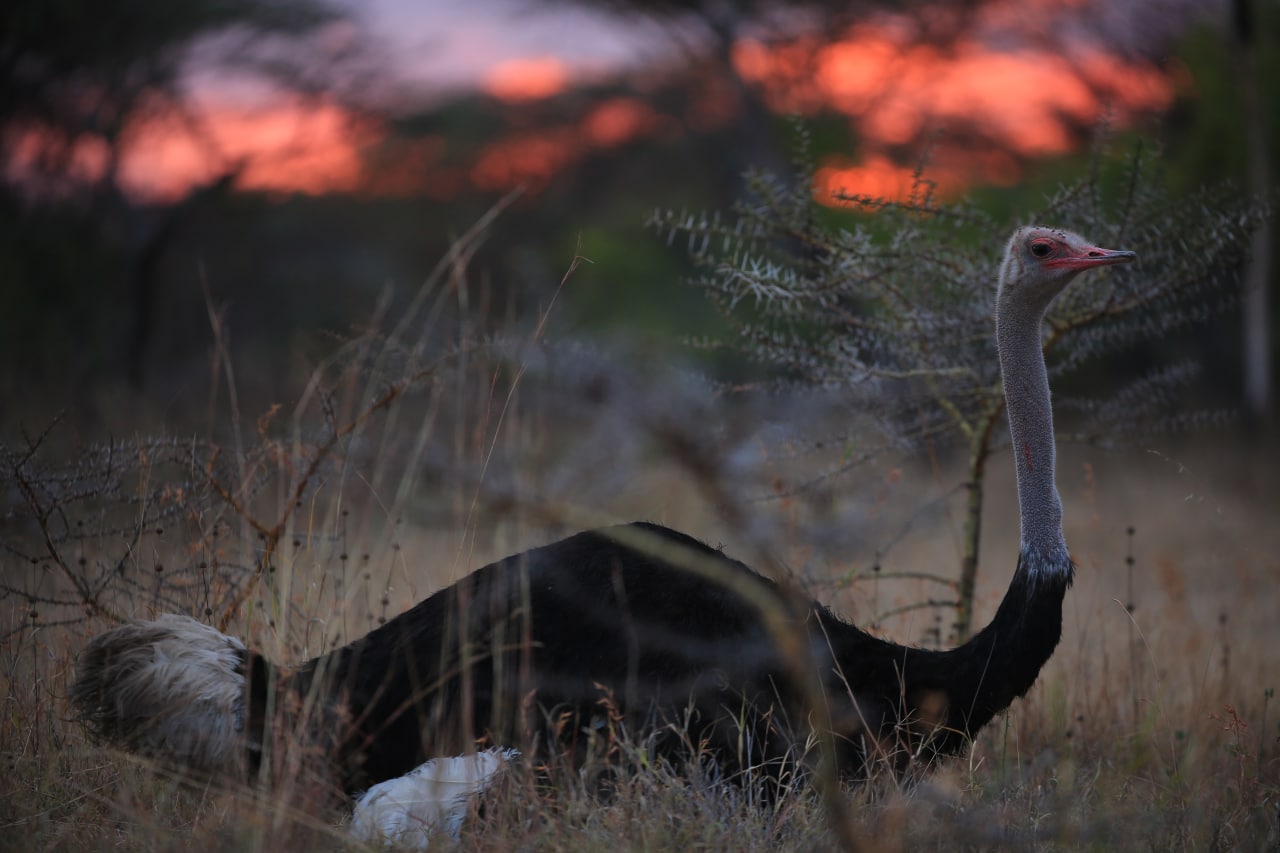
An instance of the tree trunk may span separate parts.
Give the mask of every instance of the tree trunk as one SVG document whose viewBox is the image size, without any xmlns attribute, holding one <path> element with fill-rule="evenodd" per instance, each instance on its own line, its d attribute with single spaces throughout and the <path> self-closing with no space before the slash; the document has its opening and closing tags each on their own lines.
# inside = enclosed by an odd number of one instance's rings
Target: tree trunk
<svg viewBox="0 0 1280 853">
<path fill-rule="evenodd" d="M 1243 280 L 1242 309 L 1242 338 L 1244 381 L 1244 397 L 1247 413 L 1256 425 L 1265 427 L 1272 413 L 1272 386 L 1269 295 L 1271 260 L 1271 223 L 1265 220 L 1258 225 L 1254 235 L 1250 260 Z M 1235 72 L 1243 106 L 1248 156 L 1248 177 L 1250 186 L 1263 189 L 1271 186 L 1270 155 L 1254 59 L 1256 30 L 1252 0 L 1234 0 L 1232 5 Z"/>
<path fill-rule="evenodd" d="M 990 434 L 990 430 L 983 430 L 970 446 L 968 478 L 966 482 L 967 498 L 963 536 L 963 554 L 958 588 L 959 600 L 955 625 L 956 643 L 962 643 L 968 640 L 972 631 L 973 611 L 980 546 L 980 541 L 985 474 L 985 465 L 989 451 L 987 438 Z"/>
</svg>

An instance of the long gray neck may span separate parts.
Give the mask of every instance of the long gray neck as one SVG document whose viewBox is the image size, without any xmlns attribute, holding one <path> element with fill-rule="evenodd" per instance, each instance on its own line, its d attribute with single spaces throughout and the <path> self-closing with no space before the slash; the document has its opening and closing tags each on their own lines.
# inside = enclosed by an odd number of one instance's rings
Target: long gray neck
<svg viewBox="0 0 1280 853">
<path fill-rule="evenodd" d="M 1070 559 L 1062 529 L 1062 507 L 1055 483 L 1055 446 L 1050 392 L 1041 339 L 1041 325 L 1047 304 L 1027 304 L 1002 289 L 997 302 L 997 342 L 1015 462 L 1021 526 L 1021 548 L 1026 569 L 1031 572 L 1070 573 Z"/>
</svg>

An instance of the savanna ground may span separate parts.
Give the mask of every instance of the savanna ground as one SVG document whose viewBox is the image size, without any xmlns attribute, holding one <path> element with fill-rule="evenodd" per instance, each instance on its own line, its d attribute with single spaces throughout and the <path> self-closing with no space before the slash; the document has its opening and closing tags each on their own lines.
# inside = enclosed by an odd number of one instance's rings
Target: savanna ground
<svg viewBox="0 0 1280 853">
<path fill-rule="evenodd" d="M 794 489 L 841 458 L 841 449 L 805 449 L 778 423 L 798 414 L 720 404 L 695 382 L 612 375 L 588 354 L 551 355 L 536 348 L 540 328 L 519 345 L 458 346 L 438 361 L 423 360 L 422 347 L 386 347 L 391 336 L 353 341 L 286 409 L 247 413 L 221 402 L 213 438 L 113 439 L 67 427 L 5 426 L 3 547 L 0 846 L 16 850 L 273 850 L 354 848 L 317 781 L 300 772 L 272 791 L 201 779 L 91 743 L 70 716 L 65 697 L 79 647 L 115 620 L 178 610 L 221 624 L 277 660 L 296 662 L 346 641 L 487 561 L 590 524 L 639 518 L 663 522 L 718 545 L 752 565 L 780 565 L 840 614 L 902 643 L 949 644 L 950 607 L 953 586 L 900 573 L 956 574 L 960 549 L 960 469 L 942 451 L 880 458 L 847 476 Z M 1274 446 L 1222 432 L 1153 439 L 1120 450 L 1064 445 L 1057 475 L 1078 575 L 1066 603 L 1063 643 L 1030 694 L 987 728 L 968 753 L 901 781 L 885 775 L 844 795 L 849 818 L 867 849 L 1277 849 L 1280 839 L 1280 602 L 1280 459 Z M 466 849 L 616 849 L 811 850 L 837 846 L 829 812 L 810 788 L 799 786 L 770 808 L 749 802 L 749 792 L 659 767 L 624 777 L 604 799 L 570 777 L 551 790 L 519 767 L 500 783 L 462 830 Z M 991 617 L 1014 567 L 1018 542 L 1013 477 L 1007 457 L 997 457 L 988 480 L 977 623 Z M 232 384 L 219 346 L 216 388 Z"/>
</svg>

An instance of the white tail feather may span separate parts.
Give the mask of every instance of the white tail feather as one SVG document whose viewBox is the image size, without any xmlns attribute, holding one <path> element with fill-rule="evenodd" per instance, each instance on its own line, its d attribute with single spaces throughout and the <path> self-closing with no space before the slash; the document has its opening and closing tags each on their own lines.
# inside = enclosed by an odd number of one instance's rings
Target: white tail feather
<svg viewBox="0 0 1280 853">
<path fill-rule="evenodd" d="M 153 621 L 127 624 L 95 637 L 80 655 L 77 678 L 71 689 L 71 699 L 85 723 L 103 738 L 153 756 L 179 761 L 207 770 L 235 769 L 242 765 L 244 750 L 246 649 L 241 642 L 189 617 L 169 613 Z"/>
<path fill-rule="evenodd" d="M 456 840 L 472 798 L 488 789 L 508 762 L 519 754 L 516 750 L 496 747 L 476 754 L 431 759 L 406 775 L 374 785 L 358 799 L 353 812 L 350 830 L 352 836 L 365 842 L 393 844 L 410 849 L 426 849 L 430 844 L 433 833 L 444 831 Z"/>
</svg>

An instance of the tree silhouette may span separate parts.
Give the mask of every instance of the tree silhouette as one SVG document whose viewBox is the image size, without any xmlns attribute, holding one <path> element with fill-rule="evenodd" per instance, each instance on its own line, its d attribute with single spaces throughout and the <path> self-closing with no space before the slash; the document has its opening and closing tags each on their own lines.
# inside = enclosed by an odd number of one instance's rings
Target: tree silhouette
<svg viewBox="0 0 1280 853">
<path fill-rule="evenodd" d="M 177 4 L 156 1 L 104 3 L 72 2 L 53 4 L 16 0 L 0 12 L 0 118 L 4 131 L 5 181 L 24 183 L 49 181 L 48 192 L 71 191 L 67 183 L 87 176 L 70 162 L 80 147 L 91 143 L 106 161 L 96 180 L 109 183 L 115 176 L 121 136 L 142 112 L 180 108 L 185 99 L 183 75 L 194 47 L 215 35 L 227 38 L 215 53 L 242 58 L 252 56 L 251 45 L 264 39 L 303 36 L 336 19 L 334 13 L 313 0 L 206 0 Z M 15 157 L 22 157 L 23 174 L 14 173 Z M 39 146 L 32 157 L 29 147 Z"/>
<path fill-rule="evenodd" d="M 4 332 L 12 352 L 41 350 L 46 340 L 76 336 L 83 350 L 104 349 L 122 365 L 134 388 L 140 385 L 152 328 L 156 262 L 185 216 L 197 205 L 229 190 L 242 165 L 221 157 L 190 104 L 189 72 L 195 67 L 249 71 L 293 92 L 330 91 L 345 67 L 330 54 L 319 71 L 306 42 L 339 16 L 316 0 L 195 0 L 176 4 L 154 0 L 103 3 L 14 1 L 0 9 L 0 222 L 7 237 L 0 244 L 13 291 L 5 315 L 44 317 L 36 293 L 55 281 L 65 288 L 117 289 L 117 314 L 110 323 L 86 307 L 65 331 L 44 321 L 33 327 L 18 321 Z M 148 207 L 127 196 L 120 184 L 121 157 L 131 133 L 148 117 L 175 118 L 223 169 L 181 205 Z M 63 306 L 95 302 L 84 294 L 57 294 Z M 78 269 L 68 261 L 70 242 L 76 255 L 91 258 Z M 100 334 L 111 338 L 96 345 L 92 339 Z"/>
</svg>

